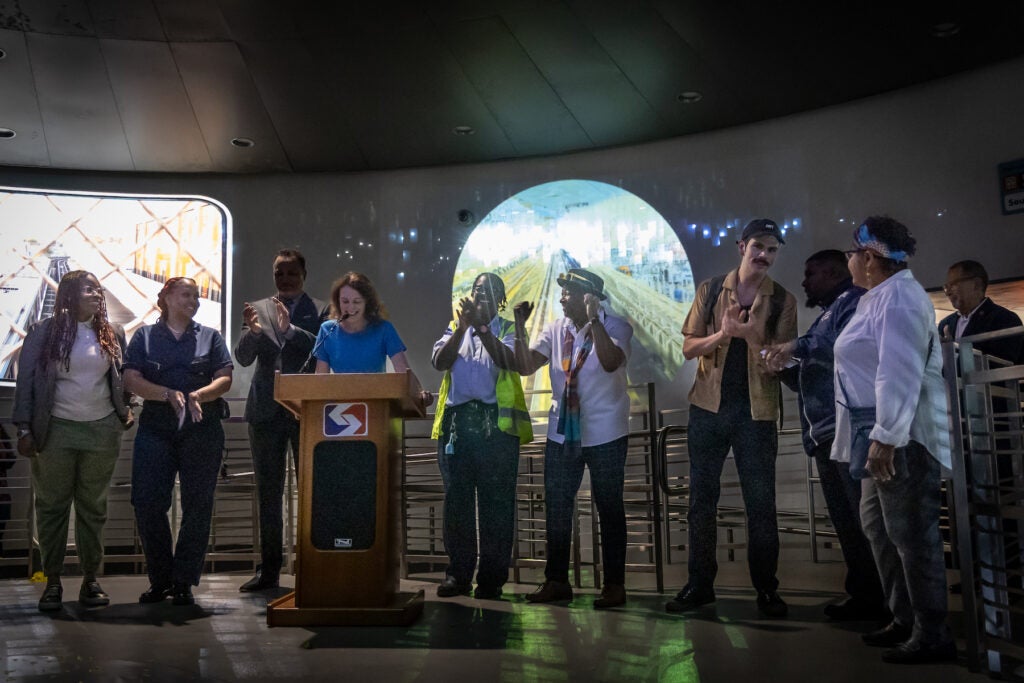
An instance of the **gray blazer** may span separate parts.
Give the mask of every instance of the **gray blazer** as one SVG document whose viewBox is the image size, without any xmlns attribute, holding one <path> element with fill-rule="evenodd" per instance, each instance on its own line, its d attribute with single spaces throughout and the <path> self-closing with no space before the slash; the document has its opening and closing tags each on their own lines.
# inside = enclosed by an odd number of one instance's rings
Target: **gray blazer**
<svg viewBox="0 0 1024 683">
<path fill-rule="evenodd" d="M 274 373 L 278 370 L 285 374 L 299 373 L 311 353 L 321 324 L 328 316 L 329 308 L 327 304 L 304 293 L 296 303 L 291 318 L 295 331 L 290 340 L 278 335 L 271 324 L 264 325 L 262 334 L 254 334 L 244 325 L 234 350 L 235 358 L 241 366 L 247 367 L 256 361 L 256 366 L 247 399 L 245 414 L 246 420 L 251 423 L 269 422 L 281 412 L 287 411 L 274 400 Z M 270 321 L 276 317 L 275 305 L 269 297 L 253 303 L 261 320 Z"/>
<path fill-rule="evenodd" d="M 47 364 L 45 368 L 40 366 L 44 348 L 53 318 L 47 318 L 31 327 L 23 343 L 20 353 L 12 417 L 14 424 L 29 424 L 37 451 L 43 450 L 46 442 L 55 395 L 57 364 L 52 362 Z M 107 374 L 113 408 L 122 423 L 126 423 L 129 416 L 129 408 L 123 385 L 120 363 L 112 363 Z M 111 323 L 121 351 L 122 362 L 126 347 L 125 334 L 122 326 Z"/>
</svg>

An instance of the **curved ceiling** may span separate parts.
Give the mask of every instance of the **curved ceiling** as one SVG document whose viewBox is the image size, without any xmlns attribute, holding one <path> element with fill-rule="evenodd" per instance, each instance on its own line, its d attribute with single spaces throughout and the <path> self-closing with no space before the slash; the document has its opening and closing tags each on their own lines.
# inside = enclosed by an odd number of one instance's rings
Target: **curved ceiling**
<svg viewBox="0 0 1024 683">
<path fill-rule="evenodd" d="M 0 130 L 1 165 L 141 172 L 295 172 L 388 169 L 547 155 L 630 144 L 695 133 L 810 110 L 912 85 L 1024 54 L 1024 14 L 1009 2 L 885 3 L 793 3 L 626 0 L 275 1 L 259 0 L 0 0 Z"/>
</svg>

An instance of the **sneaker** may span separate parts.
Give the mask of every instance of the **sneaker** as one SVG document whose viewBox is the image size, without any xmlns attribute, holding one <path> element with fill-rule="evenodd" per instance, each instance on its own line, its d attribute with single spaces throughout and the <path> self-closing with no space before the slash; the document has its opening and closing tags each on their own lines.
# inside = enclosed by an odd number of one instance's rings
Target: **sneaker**
<svg viewBox="0 0 1024 683">
<path fill-rule="evenodd" d="M 862 635 L 862 639 L 864 643 L 870 646 L 894 648 L 909 640 L 912 634 L 912 627 L 901 624 L 894 620 L 881 629 Z"/>
<path fill-rule="evenodd" d="M 38 603 L 38 609 L 43 612 L 52 611 L 56 611 L 62 609 L 62 596 L 63 592 L 62 585 L 57 583 L 47 584 L 47 585 Z"/>
<path fill-rule="evenodd" d="M 600 597 L 594 600 L 593 607 L 600 610 L 622 606 L 626 603 L 626 592 L 624 586 L 620 584 L 605 584 L 602 590 Z"/>
<path fill-rule="evenodd" d="M 446 598 L 464 595 L 469 596 L 472 591 L 472 585 L 469 583 L 461 583 L 451 576 L 446 576 L 437 589 L 436 593 L 438 597 Z"/>
<path fill-rule="evenodd" d="M 895 648 L 885 651 L 882 655 L 882 660 L 888 663 L 907 664 L 922 664 L 955 661 L 957 657 L 956 644 L 952 641 L 934 645 L 929 645 L 908 640 Z"/>
<path fill-rule="evenodd" d="M 105 593 L 96 579 L 91 580 L 83 581 L 81 586 L 79 596 L 79 602 L 83 605 L 91 607 L 109 605 L 110 601 L 109 595 Z"/>
<path fill-rule="evenodd" d="M 758 611 L 764 618 L 784 618 L 788 612 L 788 606 L 781 598 L 776 591 L 764 592 L 758 590 L 757 599 L 757 605 Z"/>
<path fill-rule="evenodd" d="M 502 595 L 502 588 L 500 587 L 481 585 L 477 585 L 473 592 L 473 597 L 477 599 L 496 600 L 500 599 Z"/>
<path fill-rule="evenodd" d="M 548 580 L 534 592 L 526 597 L 527 601 L 534 603 L 569 602 L 573 600 L 573 590 L 569 583 L 565 582 Z"/>
<path fill-rule="evenodd" d="M 702 606 L 715 602 L 716 598 L 714 591 L 711 589 L 700 589 L 688 583 L 675 597 L 665 605 L 666 611 L 670 613 L 682 613 L 690 611 Z"/>
<path fill-rule="evenodd" d="M 191 585 L 184 583 L 175 583 L 171 591 L 172 597 L 172 604 L 178 606 L 186 606 L 195 604 L 195 599 L 192 593 L 192 589 Z"/>
</svg>

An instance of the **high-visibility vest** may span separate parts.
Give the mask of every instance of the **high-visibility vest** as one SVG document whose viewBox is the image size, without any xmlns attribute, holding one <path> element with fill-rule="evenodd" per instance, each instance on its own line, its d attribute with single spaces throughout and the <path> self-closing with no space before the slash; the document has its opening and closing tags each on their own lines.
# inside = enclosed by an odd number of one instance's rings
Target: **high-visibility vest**
<svg viewBox="0 0 1024 683">
<path fill-rule="evenodd" d="M 533 439 L 532 425 L 523 390 L 520 375 L 516 372 L 500 368 L 495 387 L 498 407 L 498 427 L 502 432 L 518 437 L 521 444 L 530 443 Z M 451 384 L 451 374 L 449 370 L 444 373 L 438 395 L 436 412 L 431 435 L 432 439 L 440 439 L 447 398 Z M 506 337 L 515 323 L 502 319 L 501 337 Z M 453 321 L 451 329 L 455 329 L 456 323 Z"/>
</svg>

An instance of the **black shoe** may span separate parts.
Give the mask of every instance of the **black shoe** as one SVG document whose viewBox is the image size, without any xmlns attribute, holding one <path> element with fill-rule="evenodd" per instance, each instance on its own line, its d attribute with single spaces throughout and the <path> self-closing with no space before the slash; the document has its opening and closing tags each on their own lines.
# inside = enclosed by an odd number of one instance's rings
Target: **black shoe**
<svg viewBox="0 0 1024 683">
<path fill-rule="evenodd" d="M 54 583 L 47 585 L 38 603 L 38 609 L 43 612 L 52 611 L 56 611 L 62 609 L 62 598 L 63 590 L 61 584 Z"/>
<path fill-rule="evenodd" d="M 527 601 L 534 603 L 569 602 L 573 600 L 573 590 L 569 583 L 565 582 L 548 580 L 533 593 L 526 597 Z"/>
<path fill-rule="evenodd" d="M 178 606 L 186 606 L 195 604 L 195 599 L 192 593 L 192 589 L 191 585 L 184 583 L 175 583 L 172 589 L 172 604 Z"/>
<path fill-rule="evenodd" d="M 758 590 L 757 599 L 757 605 L 758 611 L 763 617 L 775 619 L 786 617 L 788 610 L 788 606 L 781 598 L 776 591 L 764 592 Z"/>
<path fill-rule="evenodd" d="M 913 642 L 908 640 L 895 648 L 883 652 L 882 660 L 888 663 L 907 664 L 919 664 L 955 661 L 957 657 L 957 649 L 953 641 L 935 645 L 928 645 Z"/>
<path fill-rule="evenodd" d="M 473 592 L 473 597 L 477 599 L 496 600 L 500 599 L 502 595 L 502 588 L 500 587 L 481 585 L 477 585 Z"/>
<path fill-rule="evenodd" d="M 436 591 L 437 596 L 442 598 L 453 597 L 461 595 L 470 595 L 472 591 L 472 585 L 469 583 L 461 583 L 457 581 L 451 576 L 446 576 L 438 587 Z"/>
<path fill-rule="evenodd" d="M 665 605 L 666 611 L 670 613 L 681 613 L 693 610 L 701 606 L 715 602 L 716 598 L 713 589 L 701 589 L 696 587 L 691 584 L 687 584 L 675 597 Z"/>
<path fill-rule="evenodd" d="M 278 588 L 279 586 L 279 575 L 264 574 L 262 567 L 257 567 L 254 577 L 243 584 L 239 587 L 239 592 L 253 592 Z"/>
<path fill-rule="evenodd" d="M 150 604 L 163 602 L 171 593 L 171 587 L 164 585 L 160 585 L 152 584 L 150 588 L 139 596 L 139 604 Z"/>
<path fill-rule="evenodd" d="M 98 582 L 94 579 L 90 581 L 83 581 L 79 595 L 79 602 L 83 605 L 92 607 L 109 605 L 110 599 L 108 595 L 102 589 Z"/>
<path fill-rule="evenodd" d="M 594 601 L 593 606 L 596 609 L 607 609 L 621 606 L 626 603 L 626 592 L 624 586 L 620 584 L 605 584 L 602 590 L 601 596 Z"/>
<path fill-rule="evenodd" d="M 881 629 L 862 635 L 862 639 L 864 643 L 870 646 L 894 648 L 909 640 L 912 633 L 912 628 L 901 624 L 894 620 Z"/>
<path fill-rule="evenodd" d="M 869 603 L 852 598 L 841 603 L 826 605 L 823 612 L 831 621 L 863 621 L 888 620 L 892 617 L 883 605 Z"/>
</svg>

